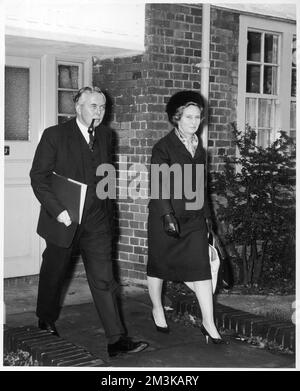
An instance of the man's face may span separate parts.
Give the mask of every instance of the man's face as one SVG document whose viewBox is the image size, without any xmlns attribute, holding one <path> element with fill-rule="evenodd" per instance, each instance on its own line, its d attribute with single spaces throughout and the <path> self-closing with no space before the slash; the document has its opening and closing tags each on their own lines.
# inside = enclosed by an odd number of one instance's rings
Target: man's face
<svg viewBox="0 0 300 391">
<path fill-rule="evenodd" d="M 106 102 L 105 97 L 101 94 L 97 92 L 84 92 L 80 98 L 76 107 L 77 117 L 82 124 L 88 127 L 95 118 L 94 127 L 96 127 L 102 122 L 105 112 L 105 106 Z"/>
</svg>

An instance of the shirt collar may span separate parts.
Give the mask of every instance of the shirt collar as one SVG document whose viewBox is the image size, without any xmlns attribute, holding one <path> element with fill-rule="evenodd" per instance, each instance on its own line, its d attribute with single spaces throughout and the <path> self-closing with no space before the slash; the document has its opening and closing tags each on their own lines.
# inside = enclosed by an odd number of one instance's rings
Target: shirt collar
<svg viewBox="0 0 300 391">
<path fill-rule="evenodd" d="M 81 133 L 86 141 L 88 144 L 89 142 L 89 140 L 88 127 L 82 124 L 78 119 L 79 118 L 76 118 L 76 122 L 81 132 Z"/>
<path fill-rule="evenodd" d="M 76 118 L 76 122 L 78 126 L 82 133 L 87 133 L 88 129 L 88 127 L 82 124 L 78 119 L 79 118 Z"/>
<path fill-rule="evenodd" d="M 185 135 L 179 128 L 180 127 L 176 127 L 175 130 L 176 133 L 180 140 L 183 142 L 195 144 L 198 142 L 198 138 L 195 132 L 194 134 L 193 134 L 189 142 L 188 138 Z"/>
<path fill-rule="evenodd" d="M 193 158 L 195 155 L 195 154 L 198 144 L 199 141 L 197 135 L 194 133 L 191 138 L 190 140 L 186 137 L 184 133 L 177 127 L 176 129 L 175 127 L 175 133 L 179 139 L 185 146 L 192 156 Z"/>
</svg>

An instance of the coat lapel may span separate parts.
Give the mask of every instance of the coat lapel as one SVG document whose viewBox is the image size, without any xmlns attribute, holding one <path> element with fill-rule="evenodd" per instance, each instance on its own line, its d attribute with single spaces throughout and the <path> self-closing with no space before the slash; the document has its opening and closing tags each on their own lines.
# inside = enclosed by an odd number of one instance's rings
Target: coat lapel
<svg viewBox="0 0 300 391">
<path fill-rule="evenodd" d="M 190 153 L 186 148 L 185 146 L 177 136 L 174 129 L 173 129 L 169 135 L 170 135 L 170 140 L 174 146 L 178 151 L 178 153 L 184 154 L 185 156 L 189 157 L 190 160 L 201 160 L 201 163 L 206 163 L 205 160 L 205 152 L 202 145 L 202 140 L 200 134 L 197 132 L 196 134 L 199 140 L 197 148 L 195 154 L 194 158 L 192 157 Z"/>
<path fill-rule="evenodd" d="M 173 129 L 169 135 L 170 136 L 170 140 L 175 148 L 177 149 L 178 153 L 182 154 L 189 158 L 191 161 L 193 158 L 190 153 L 186 148 L 185 146 L 177 136 L 175 132 L 175 129 Z"/>
<path fill-rule="evenodd" d="M 206 164 L 206 153 L 204 147 L 203 149 L 203 144 L 201 136 L 201 132 L 197 131 L 196 134 L 198 138 L 199 141 L 198 144 L 195 154 L 194 159 L 199 160 L 203 163 Z"/>
</svg>

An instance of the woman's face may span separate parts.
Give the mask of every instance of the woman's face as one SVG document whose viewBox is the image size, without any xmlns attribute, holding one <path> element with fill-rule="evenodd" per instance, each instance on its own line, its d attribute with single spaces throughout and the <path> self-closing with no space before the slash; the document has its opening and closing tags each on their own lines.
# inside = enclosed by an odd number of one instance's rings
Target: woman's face
<svg viewBox="0 0 300 391">
<path fill-rule="evenodd" d="M 201 113 L 200 108 L 194 105 L 191 105 L 183 109 L 183 112 L 181 118 L 178 122 L 178 127 L 187 137 L 191 137 L 198 129 L 201 121 Z"/>
</svg>

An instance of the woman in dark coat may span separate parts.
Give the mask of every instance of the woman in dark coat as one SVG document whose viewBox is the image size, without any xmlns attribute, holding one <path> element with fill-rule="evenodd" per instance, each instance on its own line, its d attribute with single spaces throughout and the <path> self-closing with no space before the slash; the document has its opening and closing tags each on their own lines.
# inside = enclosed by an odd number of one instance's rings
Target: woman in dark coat
<svg viewBox="0 0 300 391">
<path fill-rule="evenodd" d="M 155 144 L 152 151 L 151 166 L 151 199 L 149 205 L 148 232 L 148 257 L 147 274 L 149 294 L 153 305 L 152 318 L 158 331 L 168 333 L 170 329 L 167 325 L 161 299 L 163 280 L 184 281 L 196 294 L 202 313 L 202 323 L 201 330 L 208 340 L 209 336 L 214 343 L 225 343 L 216 329 L 213 317 L 213 294 L 208 249 L 208 231 L 212 227 L 205 187 L 205 154 L 198 131 L 201 122 L 204 103 L 200 94 L 192 91 L 181 91 L 170 98 L 166 109 L 170 122 L 174 125 L 174 129 Z M 159 174 L 159 170 L 163 171 L 163 166 L 166 174 Z M 167 173 L 166 168 L 170 168 Z"/>
</svg>

